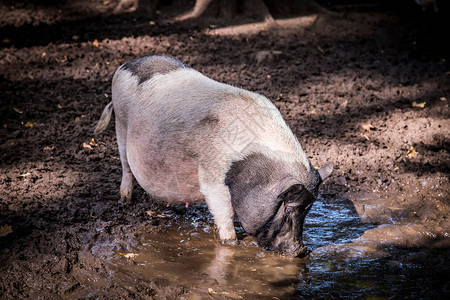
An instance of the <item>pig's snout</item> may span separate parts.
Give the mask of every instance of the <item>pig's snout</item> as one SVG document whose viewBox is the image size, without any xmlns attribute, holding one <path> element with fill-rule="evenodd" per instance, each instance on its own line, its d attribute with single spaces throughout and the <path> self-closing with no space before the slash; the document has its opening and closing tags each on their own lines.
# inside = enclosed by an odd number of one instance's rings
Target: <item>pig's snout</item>
<svg viewBox="0 0 450 300">
<path fill-rule="evenodd" d="M 270 248 L 284 255 L 295 257 L 302 257 L 306 255 L 307 251 L 307 247 L 303 245 L 302 241 L 294 237 L 285 237 L 281 238 L 277 237 Z"/>
</svg>

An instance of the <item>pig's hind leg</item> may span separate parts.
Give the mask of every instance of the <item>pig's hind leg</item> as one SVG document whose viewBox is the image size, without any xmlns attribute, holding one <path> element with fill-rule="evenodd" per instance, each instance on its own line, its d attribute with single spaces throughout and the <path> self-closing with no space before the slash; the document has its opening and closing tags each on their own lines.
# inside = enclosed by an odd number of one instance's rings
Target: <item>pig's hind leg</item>
<svg viewBox="0 0 450 300">
<path fill-rule="evenodd" d="M 133 175 L 130 166 L 128 162 L 127 153 L 127 126 L 123 124 L 120 120 L 116 118 L 116 134 L 119 151 L 122 168 L 122 179 L 120 187 L 120 195 L 122 203 L 127 203 L 131 201 L 133 192 Z"/>
<path fill-rule="evenodd" d="M 231 202 L 231 197 L 229 189 L 224 183 L 219 180 L 215 180 L 207 171 L 200 167 L 199 170 L 199 178 L 200 190 L 204 196 L 209 210 L 213 216 L 221 242 L 227 244 L 235 244 L 237 243 L 234 225 L 234 211 Z"/>
</svg>

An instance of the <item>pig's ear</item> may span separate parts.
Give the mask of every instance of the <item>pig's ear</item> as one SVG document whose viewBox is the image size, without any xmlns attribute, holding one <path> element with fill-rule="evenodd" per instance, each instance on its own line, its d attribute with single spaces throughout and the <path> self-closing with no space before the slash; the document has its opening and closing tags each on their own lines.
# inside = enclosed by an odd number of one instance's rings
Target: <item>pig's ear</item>
<svg viewBox="0 0 450 300">
<path fill-rule="evenodd" d="M 331 174 L 333 170 L 333 164 L 330 162 L 322 166 L 318 171 L 320 176 L 322 180 L 323 181 L 327 179 Z"/>
</svg>

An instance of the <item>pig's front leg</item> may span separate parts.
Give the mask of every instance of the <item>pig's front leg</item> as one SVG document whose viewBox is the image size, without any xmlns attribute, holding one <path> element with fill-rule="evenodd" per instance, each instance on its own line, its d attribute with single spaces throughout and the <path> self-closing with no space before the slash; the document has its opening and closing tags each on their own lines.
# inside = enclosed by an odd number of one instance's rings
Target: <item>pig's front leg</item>
<svg viewBox="0 0 450 300">
<path fill-rule="evenodd" d="M 221 242 L 225 244 L 235 244 L 237 243 L 235 230 L 233 221 L 234 219 L 234 211 L 231 202 L 231 197 L 229 189 L 223 182 L 215 178 L 202 168 L 199 168 L 199 176 L 200 190 L 204 196 L 209 210 L 213 216 L 219 235 Z"/>
</svg>

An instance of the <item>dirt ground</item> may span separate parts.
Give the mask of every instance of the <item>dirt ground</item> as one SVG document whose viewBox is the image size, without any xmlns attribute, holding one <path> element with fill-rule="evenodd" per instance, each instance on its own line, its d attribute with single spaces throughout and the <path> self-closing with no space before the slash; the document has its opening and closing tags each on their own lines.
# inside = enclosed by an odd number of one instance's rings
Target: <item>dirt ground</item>
<svg viewBox="0 0 450 300">
<path fill-rule="evenodd" d="M 450 199 L 449 194 L 450 150 L 450 42 L 445 21 L 448 17 L 448 6 L 436 14 L 430 11 L 423 12 L 411 1 L 400 2 L 395 7 L 369 0 L 357 6 L 351 1 L 321 1 L 332 13 L 311 14 L 288 19 L 275 15 L 278 25 L 267 26 L 258 20 L 190 20 L 173 23 L 168 16 L 175 12 L 163 10 L 154 18 L 139 10 L 113 13 L 115 1 L 45 2 L 44 1 L 1 1 L 0 14 L 0 273 L 0 298 L 69 298 L 84 291 L 87 298 L 175 298 L 189 293 L 189 287 L 182 284 L 174 285 L 164 278 L 149 278 L 130 287 L 110 278 L 112 267 L 105 262 L 103 254 L 93 251 L 98 244 L 108 244 L 115 253 L 129 252 L 133 247 L 133 238 L 143 233 L 158 232 L 170 222 L 169 218 L 155 219 L 147 211 L 166 212 L 165 204 L 151 198 L 137 185 L 133 204 L 118 205 L 121 170 L 113 124 L 103 134 L 93 137 L 93 130 L 104 106 L 110 101 L 112 76 L 120 65 L 132 59 L 149 54 L 167 54 L 177 57 L 211 78 L 263 94 L 275 103 L 316 167 L 330 161 L 336 166 L 333 175 L 322 187 L 321 196 L 328 201 L 338 198 L 349 199 L 363 222 L 384 225 L 362 235 L 375 248 L 386 245 L 421 251 L 437 251 L 439 257 L 450 250 Z M 450 292 L 450 283 L 440 278 L 435 297 Z M 204 206 L 194 208 L 205 224 L 212 224 L 211 217 Z M 437 274 L 449 274 L 448 260 L 434 265 Z M 171 215 L 182 216 L 187 213 L 185 207 L 170 207 Z M 265 50 L 282 52 L 262 58 L 257 53 Z M 116 236 L 129 237 L 129 244 L 117 243 Z"/>
</svg>

